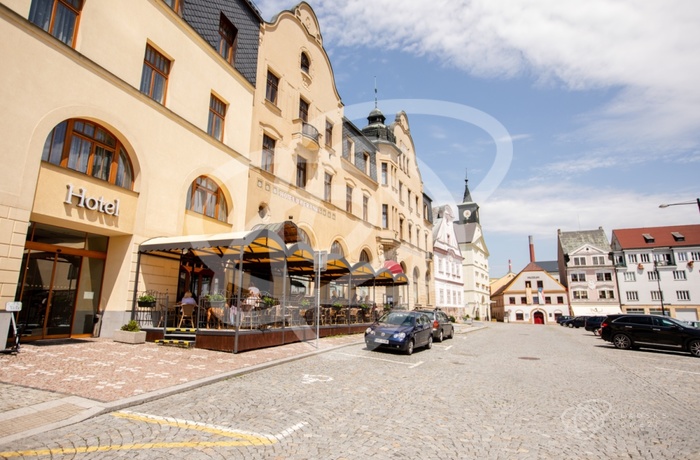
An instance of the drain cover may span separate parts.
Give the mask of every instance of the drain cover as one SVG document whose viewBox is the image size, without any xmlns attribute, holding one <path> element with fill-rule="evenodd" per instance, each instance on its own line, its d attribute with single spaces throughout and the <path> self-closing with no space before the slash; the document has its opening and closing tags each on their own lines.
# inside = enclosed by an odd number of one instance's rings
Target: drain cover
<svg viewBox="0 0 700 460">
<path fill-rule="evenodd" d="M 526 360 L 540 360 L 540 358 L 534 357 L 520 357 L 517 359 Z"/>
</svg>

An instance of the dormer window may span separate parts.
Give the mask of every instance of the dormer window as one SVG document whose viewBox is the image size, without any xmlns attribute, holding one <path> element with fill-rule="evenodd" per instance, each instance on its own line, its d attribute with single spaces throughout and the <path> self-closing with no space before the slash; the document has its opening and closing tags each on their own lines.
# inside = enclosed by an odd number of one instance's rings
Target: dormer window
<svg viewBox="0 0 700 460">
<path fill-rule="evenodd" d="M 654 237 L 651 234 L 645 233 L 642 235 L 646 243 L 654 243 L 655 241 Z"/>
<path fill-rule="evenodd" d="M 218 51 L 221 56 L 228 62 L 234 64 L 237 34 L 237 30 L 226 16 L 222 13 L 220 16 L 219 32 L 220 36 Z"/>
<path fill-rule="evenodd" d="M 685 239 L 684 235 L 678 232 L 671 232 L 673 237 L 675 241 L 679 242 L 680 241 L 685 241 Z"/>
<path fill-rule="evenodd" d="M 310 60 L 308 56 L 305 52 L 302 52 L 300 58 L 300 67 L 302 71 L 308 74 L 310 73 Z"/>
</svg>

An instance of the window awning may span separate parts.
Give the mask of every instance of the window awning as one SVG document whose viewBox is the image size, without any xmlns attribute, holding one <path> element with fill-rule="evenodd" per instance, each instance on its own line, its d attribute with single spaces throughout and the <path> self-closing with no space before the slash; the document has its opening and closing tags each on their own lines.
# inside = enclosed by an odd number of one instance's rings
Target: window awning
<svg viewBox="0 0 700 460">
<path fill-rule="evenodd" d="M 403 273 L 403 270 L 401 266 L 398 262 L 391 260 L 386 260 L 383 265 L 383 267 L 387 269 L 393 274 L 399 274 Z"/>
<path fill-rule="evenodd" d="M 143 242 L 139 247 L 139 252 L 144 253 L 162 252 L 160 253 L 182 254 L 188 251 L 199 257 L 214 256 L 222 257 L 226 256 L 236 260 L 243 256 L 243 261 L 270 262 L 282 262 L 286 255 L 286 245 L 280 236 L 276 233 L 267 229 L 260 229 L 254 231 L 204 235 L 193 235 L 170 237 L 157 237 Z"/>
</svg>

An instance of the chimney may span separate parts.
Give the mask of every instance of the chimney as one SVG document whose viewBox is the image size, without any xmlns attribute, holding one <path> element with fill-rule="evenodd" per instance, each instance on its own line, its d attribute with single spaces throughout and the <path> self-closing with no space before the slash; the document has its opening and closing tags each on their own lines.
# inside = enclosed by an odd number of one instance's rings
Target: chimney
<svg viewBox="0 0 700 460">
<path fill-rule="evenodd" d="M 534 247 L 533 236 L 529 236 L 529 244 L 530 258 L 530 262 L 535 262 L 535 254 Z"/>
<path fill-rule="evenodd" d="M 508 272 L 511 273 L 512 271 L 512 262 L 509 258 L 508 265 Z"/>
</svg>

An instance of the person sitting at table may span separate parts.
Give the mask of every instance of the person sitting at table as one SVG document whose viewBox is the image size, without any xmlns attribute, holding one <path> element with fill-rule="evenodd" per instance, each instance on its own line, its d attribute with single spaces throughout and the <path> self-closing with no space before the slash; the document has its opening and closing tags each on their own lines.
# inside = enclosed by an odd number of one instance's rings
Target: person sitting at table
<svg viewBox="0 0 700 460">
<path fill-rule="evenodd" d="M 251 282 L 248 289 L 248 298 L 252 298 L 256 300 L 260 299 L 260 290 Z"/>
<path fill-rule="evenodd" d="M 185 292 L 183 297 L 180 303 L 183 305 L 189 304 L 193 305 L 197 305 L 197 303 L 192 294 L 190 291 L 186 291 L 188 292 Z"/>
</svg>

